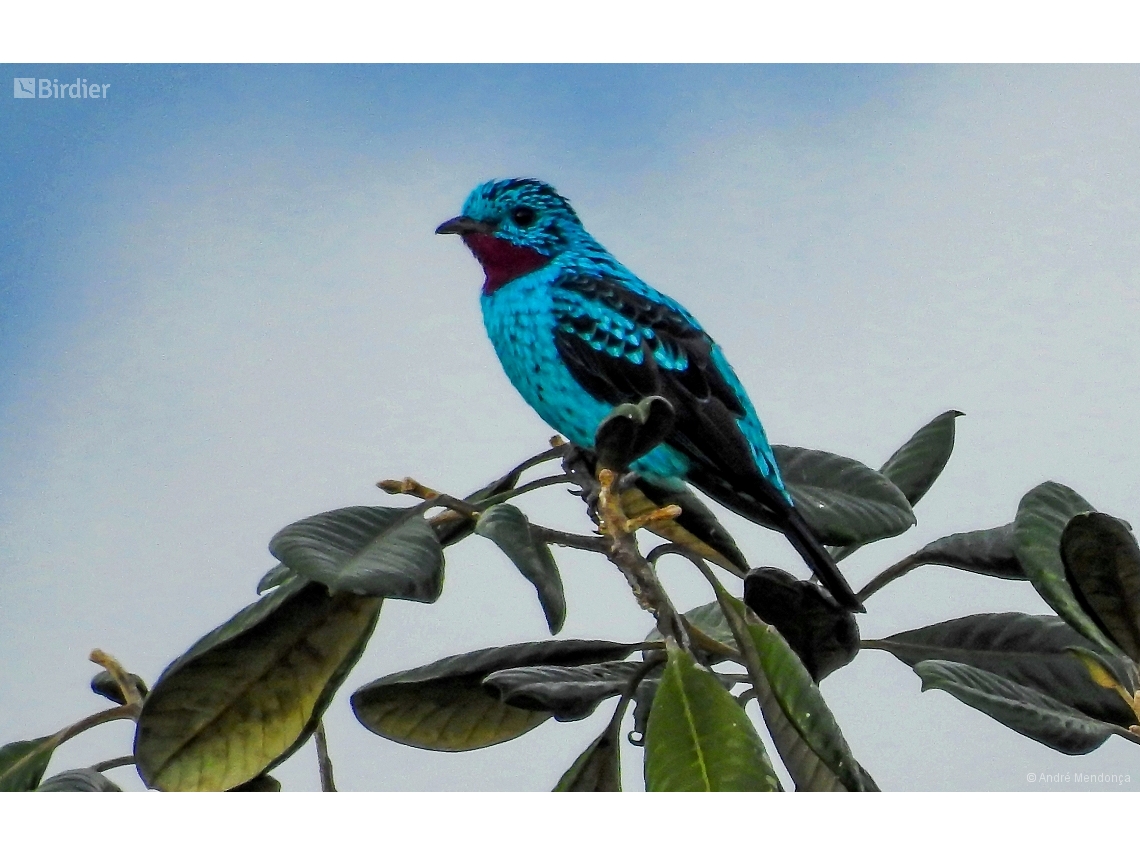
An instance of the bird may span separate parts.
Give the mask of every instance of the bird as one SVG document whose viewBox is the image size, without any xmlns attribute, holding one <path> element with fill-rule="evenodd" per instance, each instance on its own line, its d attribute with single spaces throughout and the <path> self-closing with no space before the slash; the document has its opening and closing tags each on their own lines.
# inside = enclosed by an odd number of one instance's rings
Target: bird
<svg viewBox="0 0 1140 855">
<path fill-rule="evenodd" d="M 675 413 L 674 425 L 662 443 L 632 463 L 629 468 L 646 481 L 666 488 L 686 482 L 747 519 L 781 531 L 837 603 L 851 612 L 865 609 L 801 514 L 787 488 L 757 412 L 721 348 L 681 304 L 650 286 L 609 253 L 586 229 L 569 201 L 549 184 L 531 177 L 482 182 L 469 193 L 459 215 L 437 226 L 436 234 L 459 235 L 485 274 L 480 299 L 485 328 L 506 375 L 525 400 L 545 422 L 577 446 L 592 450 L 596 428 L 615 406 L 658 396 L 669 402 Z"/>
</svg>

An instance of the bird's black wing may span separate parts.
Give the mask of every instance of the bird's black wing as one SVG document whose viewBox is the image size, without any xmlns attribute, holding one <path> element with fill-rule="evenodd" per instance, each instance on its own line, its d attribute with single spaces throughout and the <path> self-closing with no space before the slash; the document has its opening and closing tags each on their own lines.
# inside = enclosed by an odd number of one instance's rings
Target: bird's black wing
<svg viewBox="0 0 1140 855">
<path fill-rule="evenodd" d="M 675 306 L 647 297 L 612 279 L 580 275 L 564 277 L 554 286 L 555 342 L 559 355 L 575 380 L 592 396 L 611 405 L 634 402 L 653 394 L 668 400 L 676 413 L 675 427 L 665 442 L 688 457 L 693 464 L 685 477 L 715 499 L 758 523 L 781 530 L 843 608 L 860 611 L 864 609 L 832 559 L 783 492 L 763 475 L 738 421 L 748 412 L 743 402 L 712 358 L 713 341 Z"/>
<path fill-rule="evenodd" d="M 756 500 L 782 508 L 789 504 L 780 491 L 763 477 L 737 421 L 746 415 L 746 407 L 712 359 L 713 340 L 676 308 L 643 295 L 611 279 L 573 275 L 558 282 L 554 300 L 557 350 L 576 381 L 595 398 L 613 405 L 637 401 L 651 394 L 668 399 L 676 414 L 676 426 L 666 442 L 689 457 L 698 469 L 715 473 L 739 489 L 762 493 Z"/>
</svg>

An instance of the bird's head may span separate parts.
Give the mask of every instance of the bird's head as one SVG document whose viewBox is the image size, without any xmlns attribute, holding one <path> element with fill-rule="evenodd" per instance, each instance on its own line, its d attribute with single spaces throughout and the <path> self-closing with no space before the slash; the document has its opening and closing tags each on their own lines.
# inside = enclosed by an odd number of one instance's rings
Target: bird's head
<svg viewBox="0 0 1140 855">
<path fill-rule="evenodd" d="M 436 234 L 459 234 L 483 268 L 487 278 L 484 284 L 484 293 L 491 293 L 514 279 L 543 267 L 585 235 L 581 222 L 567 200 L 549 185 L 534 179 L 510 179 L 484 183 L 473 190 L 466 199 L 460 216 L 444 222 L 436 230 Z"/>
</svg>

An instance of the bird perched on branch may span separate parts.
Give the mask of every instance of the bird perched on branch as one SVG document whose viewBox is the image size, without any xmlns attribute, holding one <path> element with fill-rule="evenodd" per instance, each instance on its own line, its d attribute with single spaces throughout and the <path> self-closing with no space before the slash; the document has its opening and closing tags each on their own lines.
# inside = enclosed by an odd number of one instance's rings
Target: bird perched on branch
<svg viewBox="0 0 1140 855">
<path fill-rule="evenodd" d="M 781 530 L 838 603 L 849 610 L 862 611 L 862 605 L 792 502 L 755 409 L 720 348 L 680 304 L 650 287 L 613 257 L 586 230 L 569 203 L 549 185 L 531 178 L 486 182 L 469 193 L 460 215 L 438 226 L 437 234 L 458 234 L 486 272 L 480 301 L 487 332 L 512 384 L 547 423 L 577 445 L 592 449 L 596 428 L 614 406 L 655 395 L 665 398 L 675 410 L 675 425 L 663 443 L 634 462 L 631 468 L 645 479 L 667 485 L 681 478 L 748 519 Z"/>
</svg>

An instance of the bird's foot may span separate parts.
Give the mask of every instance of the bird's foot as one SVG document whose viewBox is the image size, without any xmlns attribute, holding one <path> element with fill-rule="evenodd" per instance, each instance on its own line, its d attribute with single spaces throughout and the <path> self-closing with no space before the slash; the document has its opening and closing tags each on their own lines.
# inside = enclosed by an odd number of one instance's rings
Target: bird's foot
<svg viewBox="0 0 1140 855">
<path fill-rule="evenodd" d="M 624 524 L 624 529 L 628 534 L 644 527 L 650 526 L 654 523 L 676 519 L 682 514 L 682 510 L 679 506 L 671 504 L 648 512 L 626 520 Z"/>
</svg>

